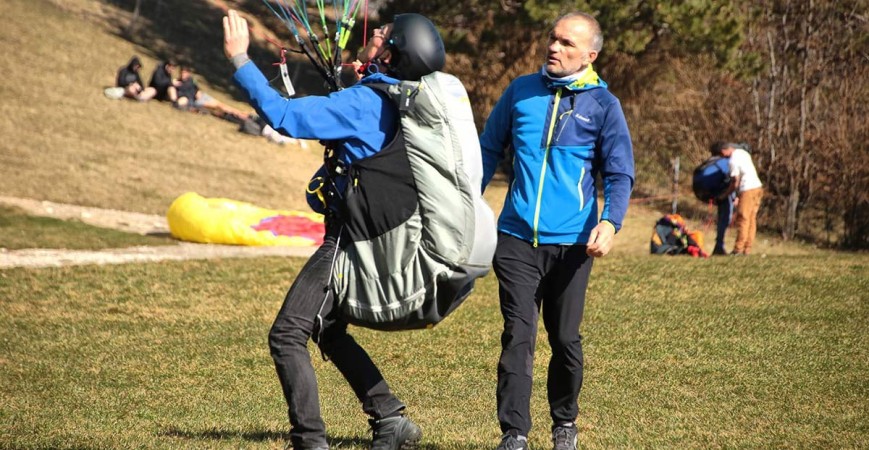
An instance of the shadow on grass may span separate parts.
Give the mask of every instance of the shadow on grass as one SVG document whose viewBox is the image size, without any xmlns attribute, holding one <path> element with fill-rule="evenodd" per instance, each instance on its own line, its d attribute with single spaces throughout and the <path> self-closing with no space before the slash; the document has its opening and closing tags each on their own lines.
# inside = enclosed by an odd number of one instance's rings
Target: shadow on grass
<svg viewBox="0 0 869 450">
<path fill-rule="evenodd" d="M 192 440 L 223 440 L 242 439 L 247 441 L 258 442 L 277 440 L 289 440 L 289 434 L 285 433 L 270 431 L 248 432 L 212 429 L 197 431 L 182 430 L 182 429 L 171 427 L 160 433 L 160 435 L 170 437 Z"/>
<path fill-rule="evenodd" d="M 252 442 L 281 441 L 289 441 L 289 433 L 270 431 L 256 431 L 248 432 L 228 430 L 211 429 L 198 431 L 183 430 L 178 428 L 170 427 L 159 434 L 163 436 L 192 440 L 233 440 L 240 439 Z M 340 448 L 347 446 L 367 448 L 371 441 L 367 438 L 328 435 L 328 439 L 331 447 Z M 450 449 L 477 450 L 488 450 L 492 445 L 470 444 L 460 444 L 441 446 L 423 442 L 417 448 L 421 450 L 439 450 Z"/>
</svg>

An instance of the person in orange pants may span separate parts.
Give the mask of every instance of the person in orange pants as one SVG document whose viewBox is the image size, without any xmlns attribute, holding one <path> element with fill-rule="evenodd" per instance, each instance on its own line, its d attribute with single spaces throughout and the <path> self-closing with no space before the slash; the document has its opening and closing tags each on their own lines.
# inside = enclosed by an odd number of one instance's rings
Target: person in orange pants
<svg viewBox="0 0 869 450">
<path fill-rule="evenodd" d="M 721 155 L 730 159 L 729 165 L 731 178 L 731 183 L 726 194 L 737 191 L 737 197 L 735 202 L 736 214 L 734 225 L 737 230 L 737 236 L 732 255 L 749 255 L 756 235 L 757 222 L 756 220 L 763 194 L 763 187 L 749 153 L 742 145 L 729 143 L 724 145 Z"/>
</svg>

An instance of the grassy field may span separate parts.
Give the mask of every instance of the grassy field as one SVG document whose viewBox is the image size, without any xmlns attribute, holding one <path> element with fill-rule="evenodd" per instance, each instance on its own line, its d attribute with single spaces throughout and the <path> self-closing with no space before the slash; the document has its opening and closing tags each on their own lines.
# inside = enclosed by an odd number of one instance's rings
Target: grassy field
<svg viewBox="0 0 869 450">
<path fill-rule="evenodd" d="M 167 237 L 145 236 L 92 226 L 76 221 L 66 221 L 43 217 L 33 217 L 16 208 L 0 206 L 0 248 L 11 250 L 31 248 L 72 249 L 82 249 L 93 250 L 148 245 L 174 245 L 177 241 Z"/>
<path fill-rule="evenodd" d="M 829 254 L 810 257 L 724 258 L 705 260 L 627 256 L 597 261 L 585 320 L 586 380 L 579 421 L 584 448 L 865 448 L 869 434 L 866 417 L 869 340 L 866 335 L 868 276 L 865 257 Z M 302 260 L 264 259 L 0 271 L 0 380 L 0 448 L 280 448 L 288 430 L 283 401 L 264 338 L 285 291 Z M 499 434 L 494 414 L 494 387 L 500 325 L 494 281 L 491 275 L 453 316 L 430 332 L 382 333 L 353 329 L 425 431 L 425 449 L 493 449 Z M 366 449 L 367 424 L 353 395 L 337 371 L 314 353 L 324 415 L 334 447 Z M 540 336 L 532 411 L 536 424 L 531 437 L 534 448 L 546 448 L 548 429 L 544 374 L 549 350 Z"/>
<path fill-rule="evenodd" d="M 869 258 L 864 254 L 829 253 L 762 234 L 753 257 L 700 259 L 648 256 L 649 236 L 661 210 L 634 206 L 610 256 L 595 263 L 584 324 L 586 372 L 579 422 L 582 448 L 869 448 L 869 334 Z M 0 278 L 0 449 L 281 448 L 288 431 L 286 409 L 268 352 L 266 335 L 284 294 L 304 260 L 269 258 L 2 270 Z M 128 21 L 132 0 L 6 0 L 0 3 L 0 44 L 6 61 L 0 87 L 0 195 L 160 214 L 184 191 L 248 201 L 268 208 L 305 209 L 302 186 L 322 158 L 317 148 L 280 147 L 237 132 L 233 125 L 213 117 L 181 113 L 164 104 L 108 100 L 101 95 L 131 54 L 143 56 L 145 77 L 166 52 L 194 60 L 202 88 L 222 100 L 243 108 L 227 81 L 228 69 L 220 58 L 219 10 L 206 1 L 179 1 L 144 2 L 143 33 L 126 39 L 120 29 Z M 425 433 L 424 450 L 492 449 L 498 440 L 494 387 L 501 325 L 494 277 L 488 276 L 458 312 L 431 331 L 383 334 L 355 328 L 352 333 L 365 345 Z M 164 244 L 165 240 L 111 233 L 77 223 L 36 219 L 8 209 L 0 210 L 1 247 L 96 248 Z M 334 448 L 365 449 L 369 438 L 365 417 L 339 373 L 314 352 L 323 412 Z M 549 422 L 545 398 L 545 369 L 549 353 L 542 333 L 535 369 L 533 449 L 547 448 Z M 505 187 L 493 186 L 486 198 L 498 210 Z M 707 251 L 714 232 L 694 218 L 690 224 L 707 232 Z"/>
</svg>

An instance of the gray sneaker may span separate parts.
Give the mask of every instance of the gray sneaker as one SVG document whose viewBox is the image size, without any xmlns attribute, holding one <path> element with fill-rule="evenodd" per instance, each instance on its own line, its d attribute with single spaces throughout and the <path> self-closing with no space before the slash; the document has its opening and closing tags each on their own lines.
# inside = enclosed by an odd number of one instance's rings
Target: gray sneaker
<svg viewBox="0 0 869 450">
<path fill-rule="evenodd" d="M 518 437 L 508 433 L 503 435 L 500 443 L 496 450 L 529 450 L 530 448 L 526 439 L 519 439 Z"/>
<path fill-rule="evenodd" d="M 573 424 L 569 425 L 559 426 L 554 427 L 552 431 L 553 450 L 577 450 L 577 427 Z"/>
<path fill-rule="evenodd" d="M 408 450 L 415 449 L 422 437 L 422 432 L 420 428 L 409 419 L 403 416 L 393 417 L 377 420 L 368 420 L 371 425 L 373 434 L 371 450 Z"/>
</svg>

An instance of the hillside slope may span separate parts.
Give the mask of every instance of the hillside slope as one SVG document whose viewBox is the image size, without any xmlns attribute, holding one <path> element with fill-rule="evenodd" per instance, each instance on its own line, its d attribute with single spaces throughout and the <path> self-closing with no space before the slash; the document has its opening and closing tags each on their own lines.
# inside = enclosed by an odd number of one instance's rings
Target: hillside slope
<svg viewBox="0 0 869 450">
<path fill-rule="evenodd" d="M 299 208 L 304 206 L 303 187 L 322 159 L 318 145 L 309 145 L 307 150 L 272 144 L 263 139 L 237 132 L 237 125 L 211 116 L 179 112 L 166 103 L 109 100 L 102 95 L 103 88 L 113 84 L 116 71 L 135 53 L 143 59 L 142 75 L 146 83 L 157 61 L 152 49 L 137 47 L 112 32 L 105 19 L 123 13 L 110 6 L 92 1 L 70 1 L 68 7 L 78 7 L 73 15 L 48 0 L 7 0 L 0 7 L 3 17 L 12 18 L 0 30 L 0 45 L 5 55 L 4 76 L 0 78 L 0 136 L 0 194 L 150 213 L 164 213 L 171 201 L 185 191 L 195 191 L 206 196 L 235 198 L 274 208 Z M 210 84 L 207 78 L 196 76 L 201 88 L 219 100 L 250 110 Z M 201 61 L 192 61 L 194 68 L 207 65 Z M 219 21 L 214 24 L 216 36 L 220 31 Z"/>
<path fill-rule="evenodd" d="M 0 3 L 0 15 L 13 18 L 0 28 L 0 47 L 6 55 L 5 74 L 0 79 L 0 136 L 0 195 L 161 215 L 178 195 L 191 190 L 208 197 L 227 197 L 277 209 L 306 209 L 304 186 L 321 161 L 321 148 L 313 142 L 304 149 L 293 146 L 279 146 L 237 131 L 236 125 L 211 116 L 179 112 L 164 103 L 106 99 L 101 91 L 114 82 L 116 70 L 135 53 L 144 60 L 143 75 L 146 81 L 161 55 L 173 48 L 186 59 L 198 54 L 192 61 L 201 87 L 215 97 L 240 108 L 250 108 L 234 98 L 221 49 L 220 8 L 206 1 L 158 2 L 164 9 L 152 19 L 142 17 L 142 33 L 127 39 L 122 31 L 131 13 L 114 5 L 118 3 L 129 6 L 130 1 L 104 2 L 93 0 L 8 0 Z M 647 254 L 652 225 L 662 212 L 641 206 L 631 207 L 616 253 Z M 811 248 L 781 244 L 777 238 L 761 237 L 759 253 L 806 253 Z M 503 200 L 504 186 L 492 185 L 485 195 L 497 212 Z M 187 14 L 177 25 L 158 20 L 176 14 Z M 714 230 L 703 228 L 707 233 L 707 250 L 711 250 Z M 134 45 L 148 39 L 149 46 Z"/>
</svg>

